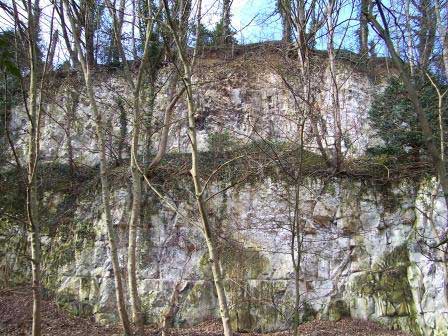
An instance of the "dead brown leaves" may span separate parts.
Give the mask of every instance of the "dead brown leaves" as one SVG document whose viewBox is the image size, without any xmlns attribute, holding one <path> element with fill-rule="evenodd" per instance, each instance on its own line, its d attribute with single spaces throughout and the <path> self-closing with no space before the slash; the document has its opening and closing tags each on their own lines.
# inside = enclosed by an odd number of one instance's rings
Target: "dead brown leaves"
<svg viewBox="0 0 448 336">
<path fill-rule="evenodd" d="M 48 336 L 79 336 L 83 335 L 92 336 L 106 336 L 120 335 L 121 330 L 118 326 L 111 327 L 101 326 L 89 319 L 72 316 L 61 310 L 52 300 L 42 300 L 42 334 Z M 30 288 L 24 287 L 0 291 L 0 335 L 21 336 L 30 334 L 32 305 L 32 297 Z M 348 319 L 335 322 L 318 320 L 303 324 L 299 328 L 301 336 L 408 336 L 404 333 L 399 331 L 390 331 L 372 322 Z M 222 331 L 218 321 L 210 321 L 191 328 L 173 329 L 169 335 L 173 336 L 222 336 Z M 288 331 L 268 334 L 248 333 L 236 334 L 242 336 L 288 336 L 293 334 Z M 152 329 L 147 329 L 145 334 L 149 336 L 160 335 L 159 331 Z"/>
</svg>

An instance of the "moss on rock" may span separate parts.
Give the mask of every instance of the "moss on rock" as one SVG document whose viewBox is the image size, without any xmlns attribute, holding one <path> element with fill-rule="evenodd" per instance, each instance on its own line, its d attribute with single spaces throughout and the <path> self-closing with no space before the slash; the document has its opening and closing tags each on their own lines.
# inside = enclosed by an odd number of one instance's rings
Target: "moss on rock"
<svg viewBox="0 0 448 336">
<path fill-rule="evenodd" d="M 141 306 L 143 314 L 144 323 L 146 324 L 153 325 L 157 325 L 158 321 L 161 318 L 157 315 L 159 314 L 154 314 L 154 310 L 153 308 L 155 300 L 156 302 L 157 296 L 157 292 L 155 291 L 150 291 L 144 295 L 141 296 Z"/>
<path fill-rule="evenodd" d="M 306 300 L 303 304 L 303 312 L 301 318 L 299 322 L 302 323 L 304 323 L 309 322 L 314 320 L 318 314 L 318 313 Z"/>
<path fill-rule="evenodd" d="M 240 331 L 269 331 L 272 326 L 278 325 L 278 321 L 282 318 L 279 308 L 271 304 L 275 298 L 283 295 L 288 287 L 288 281 L 280 281 L 264 280 L 262 275 L 268 273 L 270 265 L 269 261 L 260 250 L 254 247 L 249 248 L 234 244 L 230 245 L 221 246 L 221 263 L 227 278 L 225 281 L 225 288 L 231 307 L 230 313 L 234 329 Z M 208 257 L 208 253 L 205 253 L 199 261 L 199 269 L 204 278 L 208 280 L 212 279 L 211 269 Z M 194 286 L 189 296 L 189 301 L 194 303 L 203 299 L 205 288 Z M 211 294 L 215 295 L 213 287 Z"/>
<path fill-rule="evenodd" d="M 379 310 L 377 313 L 380 322 L 392 328 L 399 328 L 417 335 L 421 334 L 420 329 L 418 325 L 416 308 L 413 299 L 411 287 L 408 278 L 408 267 L 410 266 L 409 253 L 407 246 L 405 244 L 396 248 L 372 266 L 371 271 L 364 272 L 355 278 L 352 284 L 352 288 L 355 294 L 365 297 L 373 297 Z"/>
<path fill-rule="evenodd" d="M 345 317 L 350 316 L 350 312 L 345 301 L 341 300 L 335 300 L 331 302 L 330 303 L 328 307 L 328 319 L 331 321 L 337 321 L 341 320 L 341 318 Z"/>
</svg>

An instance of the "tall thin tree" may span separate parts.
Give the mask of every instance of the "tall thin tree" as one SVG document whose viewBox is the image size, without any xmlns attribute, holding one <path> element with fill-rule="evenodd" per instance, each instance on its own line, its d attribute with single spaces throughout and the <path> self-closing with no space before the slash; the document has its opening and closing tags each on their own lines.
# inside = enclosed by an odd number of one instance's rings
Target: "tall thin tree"
<svg viewBox="0 0 448 336">
<path fill-rule="evenodd" d="M 80 29 L 80 24 L 76 22 L 73 13 L 73 7 L 68 0 L 63 0 L 67 15 L 70 23 L 74 41 L 74 48 L 77 54 L 78 60 L 83 74 L 88 97 L 95 119 L 95 125 L 97 145 L 99 153 L 102 206 L 103 206 L 103 214 L 105 218 L 113 270 L 114 274 L 116 299 L 120 318 L 124 331 L 125 335 L 131 335 L 132 333 L 127 312 L 121 271 L 118 257 L 116 233 L 113 226 L 111 211 L 111 199 L 110 184 L 108 174 L 108 163 L 106 153 L 106 148 L 105 127 L 102 114 L 98 107 L 94 91 L 92 76 L 92 69 L 87 57 L 88 49 L 85 54 L 82 47 Z M 85 48 L 88 45 L 84 44 Z"/>
<path fill-rule="evenodd" d="M 187 33 L 179 30 L 180 25 L 176 25 L 171 14 L 171 9 L 167 0 L 162 0 L 164 9 L 167 19 L 167 23 L 176 47 L 179 60 L 181 64 L 181 76 L 186 93 L 187 106 L 188 136 L 190 140 L 191 156 L 191 168 L 190 172 L 194 186 L 196 203 L 198 208 L 199 216 L 201 221 L 203 234 L 207 245 L 209 260 L 212 270 L 215 287 L 217 293 L 221 319 L 225 336 L 230 336 L 233 334 L 231 324 L 228 304 L 224 286 L 223 272 L 220 263 L 220 258 L 217 247 L 217 238 L 213 231 L 211 226 L 206 203 L 205 193 L 205 185 L 201 182 L 200 175 L 200 167 L 197 137 L 196 120 L 197 107 L 194 96 L 193 87 L 193 70 L 195 63 L 197 50 L 196 48 L 191 56 L 187 50 L 187 46 L 182 37 Z M 197 5 L 196 20 L 196 25 L 200 27 L 202 1 L 199 0 Z M 196 34 L 196 40 L 198 40 L 199 30 L 198 28 Z"/>
</svg>

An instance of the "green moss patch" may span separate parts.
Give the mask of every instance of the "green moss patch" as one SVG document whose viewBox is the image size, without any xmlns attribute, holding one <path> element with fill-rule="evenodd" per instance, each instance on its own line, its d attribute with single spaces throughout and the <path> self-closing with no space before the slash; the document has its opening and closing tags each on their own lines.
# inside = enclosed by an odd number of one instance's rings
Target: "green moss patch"
<svg viewBox="0 0 448 336">
<path fill-rule="evenodd" d="M 355 278 L 353 288 L 355 294 L 367 297 L 374 297 L 380 310 L 379 314 L 381 321 L 391 327 L 403 329 L 402 321 L 406 320 L 406 330 L 411 331 L 416 335 L 420 335 L 420 329 L 418 326 L 416 309 L 407 275 L 407 271 L 410 264 L 408 249 L 406 245 L 402 245 L 387 254 L 379 261 L 373 265 L 371 271 L 367 271 Z"/>
</svg>

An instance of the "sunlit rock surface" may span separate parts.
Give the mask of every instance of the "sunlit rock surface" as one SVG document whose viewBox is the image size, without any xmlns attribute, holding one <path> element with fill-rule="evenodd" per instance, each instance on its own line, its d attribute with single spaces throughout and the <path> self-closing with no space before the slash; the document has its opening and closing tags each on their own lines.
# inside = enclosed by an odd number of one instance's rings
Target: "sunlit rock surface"
<svg viewBox="0 0 448 336">
<path fill-rule="evenodd" d="M 378 321 L 392 328 L 400 328 L 418 335 L 445 335 L 448 319 L 447 293 L 445 284 L 446 274 L 444 266 L 424 243 L 423 237 L 434 237 L 427 221 L 432 218 L 438 231 L 443 232 L 446 211 L 443 201 L 437 197 L 428 198 L 434 191 L 434 181 L 425 181 L 421 188 L 405 183 L 385 188 L 346 179 L 322 180 L 307 178 L 301 192 L 300 208 L 303 221 L 303 255 L 300 277 L 300 288 L 303 319 L 328 318 L 335 320 L 347 315 L 358 318 Z M 244 185 L 215 197 L 209 211 L 215 228 L 220 234 L 222 265 L 227 276 L 226 282 L 233 320 L 238 330 L 253 330 L 272 331 L 286 328 L 292 317 L 295 288 L 291 251 L 290 204 L 284 200 L 293 187 L 267 177 L 263 182 Z M 205 245 L 202 239 L 198 220 L 192 211 L 192 200 L 178 202 L 180 214 L 166 209 L 152 199 L 147 220 L 142 223 L 139 242 L 139 285 L 147 323 L 157 323 L 175 285 L 181 283 L 180 308 L 176 317 L 176 325 L 190 325 L 218 315 L 217 300 L 214 290 Z M 100 206 L 98 196 L 89 208 L 95 213 L 79 209 L 77 221 L 92 221 L 95 231 L 95 242 L 85 242 L 74 261 L 61 270 L 58 276 L 59 293 L 70 293 L 75 299 L 90 305 L 97 318 L 105 322 L 115 317 L 112 267 L 109 259 L 104 223 L 97 211 Z M 114 222 L 121 238 L 123 273 L 125 268 L 126 225 L 123 221 L 125 205 L 129 195 L 122 189 L 115 191 Z"/>
<path fill-rule="evenodd" d="M 291 250 L 297 252 L 297 237 L 302 242 L 299 281 L 301 321 L 317 318 L 337 320 L 346 315 L 378 321 L 392 328 L 400 328 L 418 335 L 448 335 L 447 271 L 439 252 L 427 246 L 445 234 L 447 211 L 433 180 L 405 180 L 387 185 L 376 185 L 374 180 L 349 178 L 305 177 L 299 192 L 299 201 L 301 236 L 292 238 L 291 227 L 294 187 L 272 174 L 266 174 L 219 194 L 209 201 L 209 214 L 215 230 L 219 235 L 219 247 L 234 327 L 241 331 L 253 330 L 268 331 L 285 329 L 291 324 L 296 290 Z M 274 143 L 299 142 L 298 123 L 308 105 L 300 99 L 300 82 L 294 72 L 294 64 L 270 54 L 238 57 L 231 60 L 201 59 L 195 80 L 198 111 L 196 118 L 200 150 L 210 150 L 216 139 L 224 139 L 228 147 L 264 140 Z M 188 179 L 182 178 L 168 188 L 170 200 L 178 209 L 177 213 L 169 209 L 150 193 L 145 200 L 138 242 L 138 282 L 146 323 L 158 323 L 175 285 L 180 283 L 180 301 L 174 324 L 179 326 L 195 324 L 219 314 L 206 251 Z M 68 195 L 45 190 L 45 201 L 55 214 L 66 206 L 72 210 L 69 215 L 76 229 L 57 235 L 55 241 L 44 244 L 50 252 L 65 256 L 53 262 L 54 276 L 46 280 L 56 290 L 61 305 L 77 314 L 93 314 L 97 320 L 106 323 L 116 320 L 113 274 L 97 180 L 93 179 L 85 186 L 89 191 L 73 199 Z M 73 76 L 59 79 L 53 100 L 43 102 L 42 162 L 74 165 L 77 169 L 95 166 L 98 162 L 95 138 L 95 122 L 81 83 Z M 112 172 L 114 226 L 119 236 L 120 261 L 125 279 L 126 265 L 127 225 L 131 200 L 127 180 L 128 139 L 132 129 L 130 92 L 119 70 L 100 70 L 95 76 L 95 90 L 106 130 L 109 161 L 122 170 Z M 367 123 L 367 113 L 374 94 L 384 86 L 385 76 L 373 76 L 344 61 L 338 65 L 344 153 L 349 158 L 362 156 L 368 147 L 379 142 Z M 324 146 L 330 153 L 334 145 L 334 125 L 327 67 L 322 61 L 313 71 L 313 110 L 327 127 L 323 134 Z M 186 135 L 185 104 L 181 99 L 175 109 L 168 147 L 171 155 L 189 152 L 189 141 Z M 171 68 L 163 68 L 158 87 L 161 91 L 154 105 L 152 127 L 162 126 L 163 112 L 170 98 L 166 88 Z M 25 112 L 19 107 L 14 110 L 11 127 L 19 155 L 25 155 Z M 319 154 L 315 138 L 310 129 L 310 120 L 306 118 L 305 149 Z M 226 187 L 225 181 L 212 184 L 210 195 Z M 154 152 L 159 142 L 155 133 L 148 142 Z M 49 230 L 55 230 L 65 222 L 58 216 Z M 145 140 L 142 135 L 140 154 Z M 149 101 L 143 108 L 149 112 Z M 285 79 L 292 87 L 284 86 Z"/>
<path fill-rule="evenodd" d="M 299 125 L 304 117 L 306 128 L 304 140 L 306 149 L 318 153 L 316 138 L 311 126 L 311 114 L 307 111 L 312 110 L 325 149 L 331 152 L 334 147 L 334 112 L 330 89 L 331 77 L 324 59 L 319 57 L 314 61 L 309 100 L 304 100 L 302 91 L 303 85 L 294 69 L 298 65 L 292 60 L 285 60 L 280 53 L 267 52 L 254 55 L 244 55 L 231 60 L 212 58 L 199 59 L 197 72 L 194 77 L 195 95 L 198 106 L 196 121 L 198 132 L 199 149 L 206 150 L 215 136 L 224 135 L 230 141 L 239 144 L 263 140 L 282 142 L 299 142 Z M 51 89 L 54 93 L 42 104 L 43 127 L 42 131 L 41 154 L 43 160 L 64 163 L 71 161 L 78 165 L 96 165 L 98 161 L 95 138 L 95 119 L 87 98 L 82 79 L 73 74 L 61 75 Z M 367 113 L 374 94 L 381 91 L 384 86 L 386 75 L 376 76 L 347 61 L 340 61 L 337 71 L 341 117 L 341 131 L 343 135 L 343 152 L 352 157 L 362 155 L 368 147 L 378 142 L 367 122 Z M 132 129 L 132 95 L 120 69 L 99 68 L 94 77 L 94 88 L 106 135 L 109 160 L 127 159 L 129 155 L 129 136 Z M 149 88 L 144 95 L 143 112 L 152 114 L 153 118 L 149 126 L 156 129 L 163 124 L 163 114 L 171 98 L 169 85 L 173 70 L 170 66 L 162 69 L 156 89 L 160 91 L 151 109 Z M 189 143 L 186 130 L 186 103 L 181 99 L 175 109 L 168 147 L 171 152 L 189 152 Z M 26 131 L 26 111 L 20 106 L 14 109 L 11 131 L 16 137 L 19 152 L 25 148 L 26 137 L 21 137 Z M 150 145 L 156 150 L 158 132 L 151 137 Z M 142 153 L 147 133 L 143 127 L 140 150 Z"/>
</svg>

